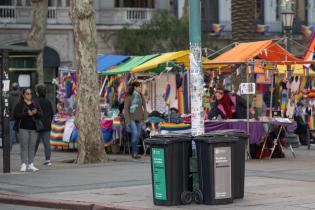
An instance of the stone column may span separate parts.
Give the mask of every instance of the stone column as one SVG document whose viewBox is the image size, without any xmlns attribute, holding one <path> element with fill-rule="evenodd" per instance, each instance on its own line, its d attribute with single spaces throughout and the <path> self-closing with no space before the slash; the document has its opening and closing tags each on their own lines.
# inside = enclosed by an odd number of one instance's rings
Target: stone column
<svg viewBox="0 0 315 210">
<path fill-rule="evenodd" d="M 307 16 L 307 21 L 308 25 L 315 25 L 315 4 L 314 0 L 308 0 L 308 3 L 309 7 L 308 5 Z"/>
<path fill-rule="evenodd" d="M 231 29 L 231 22 L 232 24 L 231 15 L 231 0 L 219 0 L 219 23 L 225 25 L 225 29 L 226 31 L 230 31 Z"/>
<path fill-rule="evenodd" d="M 264 24 L 269 26 L 270 27 L 270 31 L 273 32 L 281 30 L 281 22 L 280 18 L 278 21 L 277 18 L 277 0 L 270 0 L 268 1 L 264 1 Z M 279 5 L 278 5 L 279 8 L 281 6 Z"/>
</svg>

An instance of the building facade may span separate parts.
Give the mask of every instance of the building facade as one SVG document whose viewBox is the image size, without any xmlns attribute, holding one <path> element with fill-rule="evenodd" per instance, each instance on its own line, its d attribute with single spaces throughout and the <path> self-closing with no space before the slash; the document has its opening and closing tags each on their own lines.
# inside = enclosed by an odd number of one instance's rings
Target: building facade
<svg viewBox="0 0 315 210">
<path fill-rule="evenodd" d="M 231 25 L 232 21 L 231 12 L 231 4 L 232 0 L 202 0 L 202 16 L 203 32 L 211 32 L 212 28 L 211 27 L 212 23 L 225 25 L 224 31 L 231 32 L 232 28 Z M 282 33 L 282 24 L 280 14 L 281 5 L 283 0 L 256 0 L 256 8 L 255 15 L 256 23 L 268 26 L 270 33 Z M 293 33 L 297 34 L 301 33 L 301 25 L 315 26 L 315 0 L 292 0 L 294 3 L 294 8 L 296 15 L 295 17 Z"/>
<path fill-rule="evenodd" d="M 174 11 L 175 1 L 165 0 L 94 0 L 94 5 L 96 13 L 97 43 L 97 49 L 99 54 L 112 53 L 116 53 L 113 44 L 113 33 L 127 25 L 136 28 L 145 22 L 149 21 L 153 14 L 161 10 Z M 54 88 L 51 84 L 52 79 L 56 77 L 57 73 L 58 67 L 66 65 L 75 66 L 74 52 L 73 28 L 68 14 L 70 4 L 70 0 L 49 0 L 47 22 L 46 43 L 46 47 L 44 51 L 44 80 L 48 88 L 48 94 L 51 101 L 55 101 L 55 92 Z M 0 46 L 15 45 L 25 45 L 26 41 L 27 35 L 31 27 L 32 17 L 31 0 L 0 0 Z M 32 88 L 37 80 L 33 75 L 36 70 L 33 65 L 28 65 L 33 62 L 35 58 L 29 58 L 24 56 L 20 58 L 15 58 L 12 64 L 15 68 L 10 68 L 12 82 L 16 82 L 21 78 L 31 78 Z"/>
</svg>

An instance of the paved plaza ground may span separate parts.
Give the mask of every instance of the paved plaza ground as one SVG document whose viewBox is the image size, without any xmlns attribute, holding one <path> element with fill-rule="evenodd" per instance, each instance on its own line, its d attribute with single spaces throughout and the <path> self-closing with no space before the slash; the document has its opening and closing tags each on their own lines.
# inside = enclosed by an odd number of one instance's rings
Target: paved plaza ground
<svg viewBox="0 0 315 210">
<path fill-rule="evenodd" d="M 259 210 L 271 209 L 300 210 L 315 209 L 315 148 L 313 144 L 310 150 L 303 146 L 295 149 L 297 159 L 293 158 L 289 149 L 285 150 L 287 158 L 267 160 L 246 160 L 245 193 L 244 199 L 234 200 L 233 204 L 211 206 L 194 204 L 183 206 L 162 207 L 153 205 L 152 196 L 150 164 L 150 159 L 148 155 L 139 160 L 133 160 L 127 155 L 108 155 L 111 160 L 107 163 L 87 165 L 78 165 L 70 162 L 76 158 L 76 153 L 67 151 L 53 151 L 52 156 L 53 166 L 49 167 L 42 165 L 44 158 L 43 150 L 41 147 L 34 163 L 40 170 L 34 173 L 30 172 L 25 173 L 19 172 L 19 147 L 15 144 L 11 157 L 12 174 L 2 174 L 2 151 L 1 149 L 0 178 L 0 209 L 42 209 L 51 208 L 74 209 L 165 209 L 192 209 L 196 210 L 203 209 L 229 209 L 244 210 L 248 209 Z"/>
</svg>

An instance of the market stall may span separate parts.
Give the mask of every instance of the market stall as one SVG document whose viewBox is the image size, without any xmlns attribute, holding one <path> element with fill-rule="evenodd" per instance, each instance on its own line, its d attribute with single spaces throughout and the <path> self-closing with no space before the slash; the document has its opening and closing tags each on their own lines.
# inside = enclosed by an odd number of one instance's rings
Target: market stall
<svg viewBox="0 0 315 210">
<path fill-rule="evenodd" d="M 291 112 L 288 108 L 288 99 L 300 99 L 298 94 L 303 93 L 300 85 L 296 85 L 291 86 L 295 80 L 294 76 L 299 72 L 305 75 L 310 69 L 305 68 L 303 64 L 314 62 L 301 59 L 286 51 L 280 44 L 285 39 L 281 39 L 277 41 L 273 40 L 268 40 L 256 42 L 240 43 L 230 50 L 224 53 L 207 63 L 211 67 L 210 71 L 211 85 L 213 88 L 219 82 L 224 83 L 226 78 L 230 78 L 231 82 L 230 91 L 235 92 L 244 93 L 247 100 L 247 116 L 243 117 L 248 119 L 244 122 L 237 120 L 237 126 L 246 123 L 246 131 L 250 136 L 248 144 L 248 153 L 251 142 L 256 144 L 261 143 L 262 135 L 255 135 L 261 132 L 252 132 L 258 124 L 260 128 L 256 130 L 261 130 L 262 124 L 266 124 L 269 126 L 280 127 L 271 122 L 276 121 L 280 123 L 286 119 L 289 123 L 291 128 L 297 125 L 292 116 L 288 116 L 287 111 Z M 221 124 L 211 123 L 214 126 L 234 128 L 233 125 L 235 122 L 226 122 Z M 255 108 L 256 113 L 252 115 L 257 121 L 250 120 L 250 107 Z M 292 132 L 296 129 L 286 129 L 287 132 Z M 258 114 L 258 108 L 264 109 Z M 296 88 L 296 92 L 292 91 L 292 87 Z M 239 84 L 240 79 L 243 83 Z M 252 87 L 253 91 L 249 91 Z M 248 101 L 252 101 L 251 105 Z M 242 86 L 245 86 L 245 91 Z"/>
</svg>

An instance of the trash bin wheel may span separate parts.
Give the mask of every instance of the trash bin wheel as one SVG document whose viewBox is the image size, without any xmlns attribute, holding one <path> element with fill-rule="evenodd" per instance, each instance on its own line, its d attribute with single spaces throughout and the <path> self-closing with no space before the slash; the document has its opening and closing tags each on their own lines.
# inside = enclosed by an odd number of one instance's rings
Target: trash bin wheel
<svg viewBox="0 0 315 210">
<path fill-rule="evenodd" d="M 203 203 L 203 194 L 200 189 L 196 189 L 193 193 L 193 198 L 196 203 L 199 204 Z"/>
<path fill-rule="evenodd" d="M 181 201 L 184 205 L 189 204 L 192 202 L 193 196 L 192 192 L 188 191 L 183 191 L 181 194 Z"/>
</svg>

